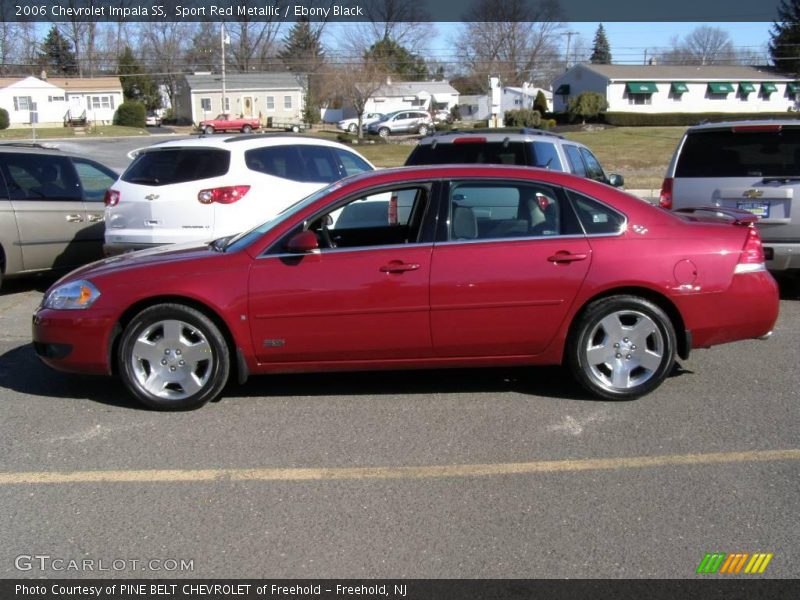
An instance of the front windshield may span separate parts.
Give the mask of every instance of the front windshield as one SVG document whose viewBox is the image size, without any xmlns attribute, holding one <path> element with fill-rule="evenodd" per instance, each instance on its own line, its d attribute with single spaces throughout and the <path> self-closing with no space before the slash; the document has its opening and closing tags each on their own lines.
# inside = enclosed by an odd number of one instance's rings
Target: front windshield
<svg viewBox="0 0 800 600">
<path fill-rule="evenodd" d="M 341 187 L 341 182 L 335 182 L 304 198 L 286 208 L 271 219 L 249 230 L 236 235 L 229 240 L 223 248 L 225 252 L 232 251 L 237 251 L 248 246 L 271 229 L 300 212 L 315 201 Z"/>
</svg>

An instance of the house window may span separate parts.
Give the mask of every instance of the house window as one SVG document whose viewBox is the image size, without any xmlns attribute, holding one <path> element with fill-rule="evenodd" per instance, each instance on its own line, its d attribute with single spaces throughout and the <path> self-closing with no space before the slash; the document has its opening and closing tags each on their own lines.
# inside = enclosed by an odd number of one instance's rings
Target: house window
<svg viewBox="0 0 800 600">
<path fill-rule="evenodd" d="M 288 95 L 284 96 L 284 108 L 287 109 L 291 109 L 292 107 L 292 96 Z"/>
<path fill-rule="evenodd" d="M 629 105 L 652 105 L 652 93 L 636 93 L 634 94 L 628 94 L 628 101 Z"/>
<path fill-rule="evenodd" d="M 65 97 L 63 96 L 48 96 L 48 102 L 61 102 L 65 101 Z"/>
<path fill-rule="evenodd" d="M 200 98 L 201 110 L 205 112 L 210 112 L 211 110 L 211 98 L 204 97 L 206 98 Z"/>
<path fill-rule="evenodd" d="M 87 99 L 89 100 L 88 104 L 91 109 L 114 109 L 114 101 L 112 96 L 91 96 Z"/>
<path fill-rule="evenodd" d="M 266 109 L 272 112 L 275 108 L 275 100 L 274 96 L 267 96 L 266 99 Z"/>
<path fill-rule="evenodd" d="M 33 105 L 31 96 L 14 96 L 13 100 L 14 102 L 14 111 L 28 111 L 33 110 Z"/>
<path fill-rule="evenodd" d="M 223 109 L 222 107 L 223 112 L 229 112 L 230 110 L 230 97 L 224 97 L 223 100 Z"/>
</svg>

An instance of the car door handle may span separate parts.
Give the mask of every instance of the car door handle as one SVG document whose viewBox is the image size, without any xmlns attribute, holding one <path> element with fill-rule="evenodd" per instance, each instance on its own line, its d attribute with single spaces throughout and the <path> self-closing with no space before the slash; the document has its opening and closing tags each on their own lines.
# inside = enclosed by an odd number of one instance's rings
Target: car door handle
<svg viewBox="0 0 800 600">
<path fill-rule="evenodd" d="M 549 256 L 547 260 L 554 263 L 566 263 L 584 260 L 589 256 L 585 253 L 572 253 L 565 251 L 559 251 L 553 255 Z"/>
<path fill-rule="evenodd" d="M 89 215 L 87 220 L 90 222 L 95 222 L 93 223 L 105 221 L 104 220 L 104 216 L 100 215 Z"/>
<path fill-rule="evenodd" d="M 81 215 L 77 214 L 69 214 L 64 217 L 66 221 L 75 223 L 78 222 L 83 222 L 83 219 Z"/>
<path fill-rule="evenodd" d="M 391 261 L 391 262 L 381 267 L 380 270 L 381 272 L 392 273 L 396 273 L 416 270 L 420 268 L 420 264 L 412 263 L 405 263 L 401 261 Z"/>
</svg>

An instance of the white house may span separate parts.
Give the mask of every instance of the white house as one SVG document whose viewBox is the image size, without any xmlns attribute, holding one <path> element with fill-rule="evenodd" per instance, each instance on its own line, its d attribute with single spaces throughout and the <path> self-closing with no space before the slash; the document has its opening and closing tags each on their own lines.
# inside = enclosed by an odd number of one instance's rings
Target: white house
<svg viewBox="0 0 800 600">
<path fill-rule="evenodd" d="M 173 109 L 177 117 L 182 120 L 197 123 L 207 118 L 213 118 L 223 112 L 229 112 L 237 116 L 258 118 L 265 124 L 271 120 L 277 123 L 297 122 L 301 120 L 304 107 L 303 100 L 303 88 L 293 74 L 282 72 L 238 73 L 226 75 L 224 106 L 222 95 L 222 75 L 209 73 L 185 75 L 182 79 Z"/>
<path fill-rule="evenodd" d="M 33 77 L 24 78 L 6 78 L 0 79 L 0 107 L 8 111 L 10 127 L 31 125 L 31 113 L 35 109 L 38 116 L 38 123 L 44 125 L 63 124 L 63 119 L 67 109 L 66 94 L 64 89 L 53 84 Z"/>
<path fill-rule="evenodd" d="M 95 124 L 111 124 L 116 110 L 123 101 L 123 91 L 119 77 L 73 78 L 48 77 L 46 81 L 64 90 L 66 97 L 67 109 L 71 118 L 75 119 L 85 117 L 87 122 Z"/>
<path fill-rule="evenodd" d="M 800 90 L 800 83 L 766 69 L 746 66 L 611 65 L 581 64 L 573 67 L 553 81 L 554 112 L 566 111 L 569 100 L 582 92 L 598 92 L 606 97 L 610 112 L 663 113 L 695 113 L 716 112 L 745 113 L 784 112 L 795 108 Z"/>
<path fill-rule="evenodd" d="M 403 109 L 448 110 L 459 103 L 459 92 L 446 81 L 398 82 L 393 82 L 390 77 L 385 84 L 365 103 L 365 113 L 387 113 Z"/>
<path fill-rule="evenodd" d="M 529 109 L 533 108 L 538 92 L 542 90 L 548 105 L 548 109 L 552 110 L 553 102 L 553 95 L 551 91 L 541 88 L 533 87 L 523 83 L 523 87 L 502 87 L 500 98 L 500 115 L 504 114 L 507 110 Z M 462 119 L 469 120 L 484 120 L 489 118 L 491 114 L 491 109 L 489 95 L 479 95 L 461 96 L 459 107 Z"/>
</svg>

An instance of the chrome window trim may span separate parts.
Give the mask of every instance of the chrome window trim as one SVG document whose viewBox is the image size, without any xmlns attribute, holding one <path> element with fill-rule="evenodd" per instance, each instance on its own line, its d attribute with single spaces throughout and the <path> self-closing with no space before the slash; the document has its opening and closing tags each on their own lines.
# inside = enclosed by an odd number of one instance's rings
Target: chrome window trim
<svg viewBox="0 0 800 600">
<path fill-rule="evenodd" d="M 286 258 L 288 257 L 295 258 L 312 255 L 337 254 L 352 252 L 363 252 L 373 250 L 381 250 L 402 249 L 411 247 L 416 248 L 422 248 L 429 247 L 433 249 L 434 243 L 429 242 L 425 243 L 392 244 L 371 246 L 365 246 L 346 248 L 320 248 L 311 252 L 305 253 L 295 253 L 265 254 L 259 255 L 256 260 L 271 258 Z"/>
</svg>

